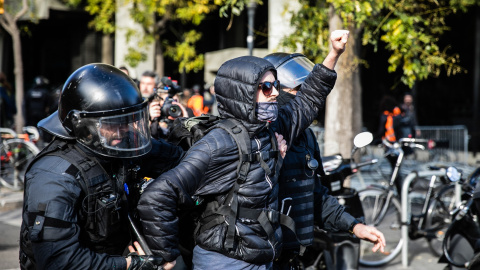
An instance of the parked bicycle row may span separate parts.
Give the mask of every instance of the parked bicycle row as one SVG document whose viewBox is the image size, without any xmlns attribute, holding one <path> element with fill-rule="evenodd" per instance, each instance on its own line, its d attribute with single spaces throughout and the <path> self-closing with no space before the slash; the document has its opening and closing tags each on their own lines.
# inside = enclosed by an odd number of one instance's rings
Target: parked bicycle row
<svg viewBox="0 0 480 270">
<path fill-rule="evenodd" d="M 32 126 L 23 127 L 23 134 L 17 134 L 14 130 L 7 128 L 0 128 L 0 187 L 2 186 L 12 190 L 19 190 L 23 189 L 24 175 L 27 166 L 40 151 L 36 144 L 40 137 L 37 128 Z"/>
<path fill-rule="evenodd" d="M 405 241 L 423 238 L 427 241 L 433 255 L 440 257 L 452 245 L 450 239 L 445 245 L 447 230 L 462 231 L 457 229 L 450 229 L 453 220 L 458 220 L 458 212 L 466 213 L 469 203 L 465 199 L 476 184 L 476 180 L 480 174 L 478 170 L 471 174 L 472 169 L 458 164 L 442 162 L 421 162 L 411 158 L 409 160 L 411 166 L 402 169 L 405 161 L 405 152 L 412 154 L 415 148 L 421 151 L 432 146 L 432 141 L 423 139 L 403 138 L 394 143 L 383 140 L 382 145 L 385 149 L 383 157 L 377 157 L 378 162 L 372 162 L 372 166 L 365 167 L 354 177 L 360 182 L 358 194 L 361 204 L 366 224 L 375 226 L 384 233 L 387 240 L 386 253 L 372 253 L 369 247 L 360 242 L 359 257 L 359 264 L 368 267 L 385 267 L 403 251 Z M 426 177 L 420 177 L 420 174 L 414 174 L 414 181 L 408 183 L 408 195 L 404 196 L 408 201 L 408 217 L 407 222 L 402 222 L 402 206 L 401 202 L 403 183 L 406 176 L 421 170 L 431 170 L 432 173 L 425 172 Z M 454 256 L 462 258 L 462 262 L 454 262 L 450 264 L 465 267 L 472 264 L 461 251 L 451 255 L 445 256 L 450 259 Z M 469 250 L 466 254 L 473 254 L 474 241 L 480 238 L 469 234 L 468 240 L 464 242 Z M 460 196 L 455 188 L 455 181 L 460 181 L 463 185 L 464 194 Z M 408 240 L 402 233 L 401 227 L 408 224 Z M 463 171 L 448 165 L 455 165 L 462 167 Z M 361 160 L 364 164 L 368 158 L 363 156 Z M 439 263 L 444 263 L 448 261 L 444 259 Z M 455 245 L 459 245 L 456 240 Z M 444 266 L 439 264 L 439 268 Z"/>
</svg>

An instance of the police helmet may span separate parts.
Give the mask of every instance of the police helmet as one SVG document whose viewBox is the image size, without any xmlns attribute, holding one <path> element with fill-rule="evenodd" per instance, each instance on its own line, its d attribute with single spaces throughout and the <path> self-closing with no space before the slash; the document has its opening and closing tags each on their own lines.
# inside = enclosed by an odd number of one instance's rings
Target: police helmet
<svg viewBox="0 0 480 270">
<path fill-rule="evenodd" d="M 314 65 L 305 55 L 298 53 L 289 54 L 287 53 L 273 53 L 263 57 L 274 65 L 277 71 L 277 78 L 279 78 L 282 87 L 288 88 L 292 89 L 302 84 L 306 78 L 309 73 L 313 70 Z"/>
<path fill-rule="evenodd" d="M 34 79 L 33 87 L 44 87 L 49 85 L 49 81 L 46 77 L 42 76 L 36 76 Z"/>
<path fill-rule="evenodd" d="M 64 84 L 60 97 L 58 111 L 54 114 L 39 123 L 39 127 L 55 135 L 68 139 L 74 139 L 94 152 L 104 156 L 123 158 L 140 156 L 149 152 L 151 148 L 150 133 L 148 125 L 147 99 L 143 99 L 135 83 L 122 71 L 110 65 L 97 63 L 84 66 L 73 72 Z M 59 123 L 64 128 L 58 128 Z"/>
</svg>

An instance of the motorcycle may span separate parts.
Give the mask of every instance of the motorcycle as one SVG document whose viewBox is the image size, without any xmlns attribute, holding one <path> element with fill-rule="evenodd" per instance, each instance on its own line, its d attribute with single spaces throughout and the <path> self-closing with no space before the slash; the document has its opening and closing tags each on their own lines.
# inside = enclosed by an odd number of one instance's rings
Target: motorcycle
<svg viewBox="0 0 480 270">
<path fill-rule="evenodd" d="M 440 263 L 447 263 L 448 265 L 445 269 L 455 270 L 460 269 L 480 269 L 480 226 L 478 218 L 479 213 L 478 204 L 478 199 L 474 194 L 479 191 L 475 189 L 480 178 L 480 168 L 477 168 L 469 177 L 467 180 L 460 179 L 462 187 L 461 203 L 454 209 L 450 212 L 452 221 L 450 225 L 445 233 L 442 245 L 443 254 L 438 261 Z"/>
<path fill-rule="evenodd" d="M 352 237 L 349 232 L 328 232 L 322 229 L 318 226 L 315 226 L 313 244 L 307 248 L 303 256 L 299 258 L 299 268 L 309 270 L 323 269 L 330 270 L 358 269 L 358 264 L 360 248 L 360 239 Z M 344 183 L 347 177 L 354 174 L 362 167 L 374 164 L 379 161 L 375 159 L 359 163 L 355 162 L 354 157 L 355 153 L 360 149 L 372 143 L 373 137 L 370 132 L 363 132 L 355 136 L 354 143 L 350 158 L 344 158 L 339 154 L 322 157 L 322 162 L 326 175 L 321 177 L 322 185 L 326 186 L 329 190 L 329 194 L 337 198 L 338 202 L 345 207 L 345 211 L 349 213 L 357 219 L 362 220 L 364 215 L 361 203 L 357 192 L 354 188 L 344 187 Z"/>
</svg>

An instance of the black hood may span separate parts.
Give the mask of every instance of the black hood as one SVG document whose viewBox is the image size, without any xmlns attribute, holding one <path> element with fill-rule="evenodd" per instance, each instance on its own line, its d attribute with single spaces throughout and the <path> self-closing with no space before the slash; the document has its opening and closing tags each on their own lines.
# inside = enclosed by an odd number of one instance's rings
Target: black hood
<svg viewBox="0 0 480 270">
<path fill-rule="evenodd" d="M 218 109 L 219 113 L 222 118 L 235 118 L 243 123 L 251 135 L 252 135 L 265 127 L 266 123 L 258 120 L 255 114 L 256 96 L 259 83 L 264 74 L 268 71 L 272 71 L 276 79 L 276 71 L 273 65 L 268 61 L 264 59 L 252 56 L 243 56 L 225 62 L 219 69 L 214 83 L 215 91 L 218 104 Z"/>
</svg>

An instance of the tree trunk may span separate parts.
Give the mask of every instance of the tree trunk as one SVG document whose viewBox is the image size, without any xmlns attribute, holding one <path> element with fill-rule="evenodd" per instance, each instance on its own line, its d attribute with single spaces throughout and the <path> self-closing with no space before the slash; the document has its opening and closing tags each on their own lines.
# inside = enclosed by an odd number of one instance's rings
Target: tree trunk
<svg viewBox="0 0 480 270">
<path fill-rule="evenodd" d="M 353 137 L 360 131 L 362 126 L 361 105 L 361 91 L 360 80 L 358 70 L 358 62 L 356 57 L 359 46 L 355 39 L 355 29 L 351 27 L 349 38 L 346 49 L 338 61 L 336 68 L 338 75 L 335 87 L 327 98 L 325 120 L 325 140 L 324 155 L 330 155 L 340 153 L 345 158 L 349 158 L 353 144 Z M 344 28 L 341 20 L 338 15 L 334 14 L 332 7 L 329 25 L 331 31 Z"/>
<path fill-rule="evenodd" d="M 103 34 L 102 39 L 102 63 L 113 65 L 113 47 L 112 38 L 110 34 Z"/>
<path fill-rule="evenodd" d="M 15 129 L 17 133 L 21 133 L 23 128 L 24 124 L 23 110 L 22 109 L 24 96 L 23 73 L 23 63 L 21 51 L 21 43 L 20 34 L 19 30 L 15 24 L 14 31 L 12 34 L 13 47 L 14 53 L 14 62 L 15 68 L 14 66 L 15 82 L 15 94 L 17 110 L 17 113 L 15 117 Z"/>
<path fill-rule="evenodd" d="M 22 109 L 24 95 L 23 74 L 22 45 L 21 44 L 20 31 L 18 28 L 17 23 L 18 19 L 27 13 L 29 5 L 28 6 L 27 0 L 22 0 L 22 6 L 18 13 L 13 16 L 6 11 L 4 13 L 0 18 L 0 23 L 7 32 L 11 35 L 12 39 L 13 46 L 14 64 L 15 86 L 15 95 L 17 111 L 14 122 L 15 122 L 15 130 L 17 133 L 21 133 L 24 125 L 23 108 Z"/>
</svg>

